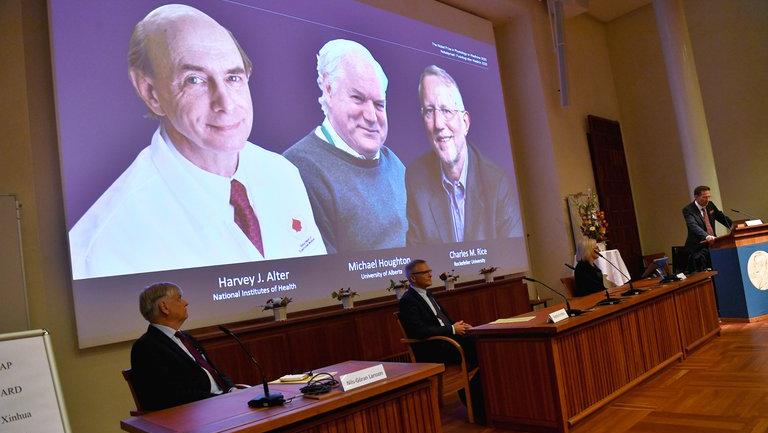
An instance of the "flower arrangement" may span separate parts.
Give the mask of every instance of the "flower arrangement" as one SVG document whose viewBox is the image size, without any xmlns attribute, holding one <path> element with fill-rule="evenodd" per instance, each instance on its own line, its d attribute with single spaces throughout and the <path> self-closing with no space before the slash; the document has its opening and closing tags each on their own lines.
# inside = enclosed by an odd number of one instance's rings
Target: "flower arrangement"
<svg viewBox="0 0 768 433">
<path fill-rule="evenodd" d="M 479 273 L 484 275 L 486 274 L 490 274 L 498 270 L 500 268 L 496 267 L 491 266 L 493 267 L 482 268 L 479 272 Z"/>
<path fill-rule="evenodd" d="M 607 238 L 606 234 L 608 224 L 605 218 L 605 213 L 599 209 L 599 204 L 596 194 L 591 191 L 587 191 L 589 192 L 576 194 L 574 198 L 576 201 L 581 219 L 580 229 L 583 235 L 588 238 L 594 239 L 598 242 L 606 242 Z"/>
<path fill-rule="evenodd" d="M 353 297 L 358 295 L 357 292 L 352 291 L 350 287 L 346 288 L 346 289 L 342 287 L 337 291 L 332 292 L 331 296 L 332 298 L 340 300 L 344 309 L 348 309 L 353 308 L 354 302 Z"/>
<path fill-rule="evenodd" d="M 454 282 L 458 280 L 459 276 L 458 275 L 454 275 L 454 270 L 449 271 L 451 272 L 444 272 L 439 275 L 439 278 L 443 281 L 449 281 Z"/>
<path fill-rule="evenodd" d="M 277 297 L 273 298 L 267 300 L 263 306 L 263 311 L 275 309 L 282 307 L 286 307 L 293 299 L 289 297 Z"/>
<path fill-rule="evenodd" d="M 350 298 L 358 295 L 358 293 L 354 291 L 352 291 L 350 287 L 346 288 L 341 288 L 337 291 L 332 292 L 331 297 L 334 299 L 338 299 L 340 300 L 344 298 Z"/>
<path fill-rule="evenodd" d="M 459 279 L 459 275 L 454 275 L 454 269 L 449 272 L 444 272 L 439 275 L 439 278 L 443 281 L 445 281 L 446 290 L 453 290 L 455 287 L 455 282 Z"/>
<path fill-rule="evenodd" d="M 400 299 L 406 291 L 409 285 L 409 281 L 407 280 L 401 280 L 396 284 L 394 280 L 390 280 L 390 285 L 387 289 L 387 291 L 393 291 L 397 299 Z"/>
<path fill-rule="evenodd" d="M 387 291 L 396 291 L 407 288 L 408 286 L 408 280 L 400 280 L 398 284 L 393 280 L 390 279 L 390 285 L 387 289 Z"/>
</svg>

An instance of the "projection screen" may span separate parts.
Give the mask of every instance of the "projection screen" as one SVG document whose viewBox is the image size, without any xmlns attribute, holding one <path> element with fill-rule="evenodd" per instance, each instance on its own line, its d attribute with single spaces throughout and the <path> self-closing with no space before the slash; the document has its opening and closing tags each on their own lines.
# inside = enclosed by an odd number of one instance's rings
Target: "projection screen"
<svg viewBox="0 0 768 433">
<path fill-rule="evenodd" d="M 147 326 L 138 311 L 138 293 L 156 281 L 177 282 L 191 306 L 186 329 L 266 316 L 259 306 L 274 296 L 292 296 L 291 311 L 332 303 L 330 292 L 348 286 L 365 297 L 383 296 L 390 282 L 404 279 L 402 268 L 412 258 L 426 258 L 436 274 L 452 270 L 464 280 L 480 279 L 479 269 L 495 265 L 505 273 L 523 272 L 529 268 L 495 45 L 349 0 L 242 1 L 186 1 L 230 32 L 252 63 L 250 77 L 235 68 L 225 76 L 207 75 L 225 68 L 220 51 L 202 32 L 185 34 L 196 56 L 186 68 L 203 77 L 168 78 L 164 68 L 190 53 L 164 51 L 148 42 L 150 67 L 131 81 L 127 49 L 136 24 L 163 3 L 145 0 L 117 1 L 50 1 L 50 22 L 63 194 L 73 276 L 72 286 L 80 348 L 137 338 Z M 339 73 L 318 76 L 318 55 L 325 44 L 339 39 L 357 43 L 371 53 L 338 62 Z M 205 159 L 221 149 L 206 149 L 206 133 L 229 133 L 229 127 L 248 137 L 221 159 Z M 420 75 L 432 64 L 452 77 L 455 87 L 440 77 L 443 92 L 419 94 Z M 233 179 L 243 184 L 258 226 L 237 220 Z M 216 116 L 234 107 L 240 118 L 229 117 L 201 132 L 193 127 L 199 116 Z M 207 86 L 209 98 L 190 98 L 184 85 Z M 235 161 L 234 173 L 215 170 L 213 161 Z M 236 82 L 247 93 L 227 93 Z M 319 100 L 326 94 L 327 117 Z"/>
</svg>

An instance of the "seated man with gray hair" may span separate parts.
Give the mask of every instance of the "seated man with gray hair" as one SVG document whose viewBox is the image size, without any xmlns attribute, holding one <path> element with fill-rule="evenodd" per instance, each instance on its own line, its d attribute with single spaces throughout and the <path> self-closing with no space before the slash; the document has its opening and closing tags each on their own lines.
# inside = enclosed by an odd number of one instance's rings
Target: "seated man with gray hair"
<svg viewBox="0 0 768 433">
<path fill-rule="evenodd" d="M 131 352 L 132 384 L 140 405 L 145 410 L 158 410 L 199 400 L 230 391 L 234 385 L 230 379 L 217 369 L 202 347 L 192 336 L 179 330 L 188 316 L 187 308 L 188 302 L 183 298 L 181 289 L 173 283 L 161 282 L 148 287 L 140 294 L 139 305 L 142 316 L 150 323 L 146 332 L 133 345 Z"/>
<path fill-rule="evenodd" d="M 387 78 L 381 66 L 364 46 L 354 41 L 337 39 L 327 42 L 317 54 L 317 82 L 321 91 L 319 101 L 325 117 L 322 123 L 284 152 L 284 156 L 298 168 L 307 190 L 316 222 L 329 253 L 404 247 L 407 227 L 406 216 L 405 167 L 393 151 L 384 145 L 388 130 L 386 103 Z"/>
</svg>

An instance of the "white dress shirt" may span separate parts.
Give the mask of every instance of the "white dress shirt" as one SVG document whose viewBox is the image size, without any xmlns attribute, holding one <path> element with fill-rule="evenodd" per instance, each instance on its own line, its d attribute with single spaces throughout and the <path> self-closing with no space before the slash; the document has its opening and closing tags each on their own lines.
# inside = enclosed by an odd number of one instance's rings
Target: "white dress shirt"
<svg viewBox="0 0 768 433">
<path fill-rule="evenodd" d="M 264 249 L 263 256 L 234 221 L 234 210 L 229 203 L 231 178 L 210 173 L 197 167 L 179 153 L 173 145 L 164 139 L 159 129 L 153 134 L 151 145 L 142 150 L 134 161 L 71 229 L 69 235 L 74 279 L 78 279 L 276 259 L 326 254 L 325 246 L 316 224 L 306 191 L 296 167 L 282 156 L 247 142 L 239 155 L 238 167 L 233 177 L 245 185 L 249 199 L 259 221 Z"/>
</svg>

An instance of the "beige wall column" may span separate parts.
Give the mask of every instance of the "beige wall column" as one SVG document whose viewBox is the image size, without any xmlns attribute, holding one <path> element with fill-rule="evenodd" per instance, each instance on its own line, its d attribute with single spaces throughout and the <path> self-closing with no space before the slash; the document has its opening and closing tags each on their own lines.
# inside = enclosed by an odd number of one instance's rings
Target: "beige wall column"
<svg viewBox="0 0 768 433">
<path fill-rule="evenodd" d="M 654 0 L 653 5 L 657 23 L 677 123 L 687 180 L 691 194 L 695 186 L 704 184 L 710 186 L 713 199 L 721 204 L 720 193 L 714 159 L 697 72 L 693 56 L 693 51 L 683 8 L 682 0 Z"/>
</svg>

